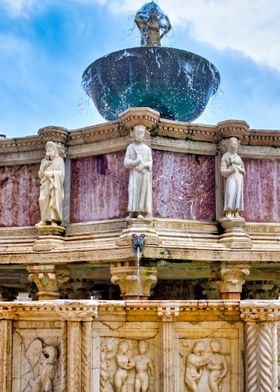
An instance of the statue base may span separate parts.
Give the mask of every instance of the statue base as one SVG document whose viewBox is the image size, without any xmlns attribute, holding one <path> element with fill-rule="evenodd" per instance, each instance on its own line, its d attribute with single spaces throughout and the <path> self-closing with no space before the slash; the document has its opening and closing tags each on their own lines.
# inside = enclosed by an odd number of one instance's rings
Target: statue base
<svg viewBox="0 0 280 392">
<path fill-rule="evenodd" d="M 39 237 L 38 238 L 34 243 L 33 248 L 34 251 L 49 251 L 61 246 L 64 244 L 62 236 L 63 236 L 65 232 L 65 228 L 61 226 L 49 225 L 43 225 L 37 224 L 35 226 L 38 232 Z"/>
<path fill-rule="evenodd" d="M 244 229 L 245 222 L 244 218 L 238 217 L 240 218 L 224 218 L 219 221 L 225 232 L 221 235 L 220 239 L 220 243 L 221 243 L 230 248 L 243 249 L 250 249 L 252 246 L 252 242 L 249 236 Z"/>
<path fill-rule="evenodd" d="M 132 234 L 145 234 L 145 245 L 160 245 L 161 241 L 154 227 L 154 222 L 152 218 L 127 218 L 127 228 L 123 230 L 119 237 L 116 241 L 116 246 L 131 246 L 131 242 Z"/>
</svg>

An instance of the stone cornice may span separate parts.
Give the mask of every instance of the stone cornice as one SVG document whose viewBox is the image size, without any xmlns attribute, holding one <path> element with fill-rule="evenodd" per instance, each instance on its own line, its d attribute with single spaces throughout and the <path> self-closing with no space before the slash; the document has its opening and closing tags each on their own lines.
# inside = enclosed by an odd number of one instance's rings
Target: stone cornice
<svg viewBox="0 0 280 392">
<path fill-rule="evenodd" d="M 59 321 L 86 321 L 114 319 L 125 321 L 152 321 L 156 322 L 195 321 L 202 318 L 205 320 L 225 320 L 238 319 L 240 312 L 240 301 L 230 301 L 216 300 L 208 301 L 204 300 L 198 301 L 194 300 L 178 301 L 144 301 L 140 300 L 130 301 L 101 301 L 79 300 L 75 301 L 61 300 L 54 301 L 14 302 L 0 302 L 0 320 L 37 320 L 42 322 L 46 320 Z"/>
<path fill-rule="evenodd" d="M 152 144 L 154 148 L 194 153 L 214 155 L 216 150 L 216 144 L 226 137 L 237 136 L 245 150 L 240 153 L 245 156 L 250 155 L 255 156 L 254 151 L 244 147 L 250 146 L 261 147 L 280 147 L 280 131 L 274 130 L 260 130 L 250 129 L 246 121 L 236 120 L 228 120 L 220 122 L 216 125 L 208 125 L 188 123 L 168 120 L 159 118 L 157 112 L 148 108 L 131 108 L 122 114 L 119 120 L 95 125 L 69 131 L 65 128 L 56 126 L 47 126 L 39 130 L 37 135 L 20 138 L 0 139 L 0 165 L 7 165 L 25 162 L 39 162 L 42 158 L 46 141 L 51 140 L 62 144 L 69 149 L 71 158 L 91 155 L 91 153 L 104 153 L 124 149 L 129 141 L 130 128 L 137 123 L 143 123 L 151 130 Z M 257 150 L 257 157 L 271 157 L 270 151 Z M 121 138 L 121 145 L 113 146 L 117 138 Z M 273 158 L 279 158 L 279 153 L 274 151 Z M 104 142 L 104 145 L 97 143 Z"/>
<path fill-rule="evenodd" d="M 240 303 L 241 319 L 247 322 L 273 322 L 280 321 L 280 300 L 269 301 L 271 300 L 263 301 L 259 301 L 250 300 L 244 301 Z"/>
</svg>

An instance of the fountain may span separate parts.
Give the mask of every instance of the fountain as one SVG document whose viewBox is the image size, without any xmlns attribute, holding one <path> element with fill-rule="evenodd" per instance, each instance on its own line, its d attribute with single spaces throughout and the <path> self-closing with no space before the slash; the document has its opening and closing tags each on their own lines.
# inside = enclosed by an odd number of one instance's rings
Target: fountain
<svg viewBox="0 0 280 392">
<path fill-rule="evenodd" d="M 122 112 L 131 107 L 149 107 L 158 111 L 162 118 L 189 122 L 194 120 L 203 112 L 210 98 L 217 91 L 220 81 L 220 76 L 217 68 L 206 59 L 196 54 L 183 50 L 160 46 L 160 39 L 172 28 L 168 18 L 163 13 L 157 4 L 152 1 L 146 4 L 136 13 L 135 22 L 141 33 L 141 47 L 129 48 L 117 51 L 100 58 L 87 67 L 82 76 L 82 84 L 87 94 L 93 101 L 101 115 L 109 121 L 116 120 Z"/>
</svg>

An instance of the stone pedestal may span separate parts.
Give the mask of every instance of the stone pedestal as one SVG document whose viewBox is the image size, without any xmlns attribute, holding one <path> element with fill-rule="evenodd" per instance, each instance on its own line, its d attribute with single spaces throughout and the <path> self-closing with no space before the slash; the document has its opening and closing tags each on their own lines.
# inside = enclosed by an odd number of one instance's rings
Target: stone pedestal
<svg viewBox="0 0 280 392">
<path fill-rule="evenodd" d="M 35 283 L 38 289 L 38 300 L 50 300 L 59 299 L 60 295 L 59 290 L 59 286 L 63 283 L 68 281 L 70 277 L 68 270 L 56 267 L 55 265 L 37 265 L 33 266 L 29 266 L 27 267 L 29 274 L 29 280 Z"/>
<path fill-rule="evenodd" d="M 61 246 L 64 244 L 62 236 L 63 236 L 65 232 L 65 228 L 61 226 L 43 225 L 44 226 L 39 225 L 35 225 L 36 228 L 38 232 L 39 237 L 38 238 L 34 243 L 33 248 L 34 251 L 49 251 Z"/>
<path fill-rule="evenodd" d="M 220 238 L 220 242 L 226 246 L 230 248 L 243 249 L 250 249 L 252 246 L 251 240 L 247 233 L 245 232 L 244 227 L 245 223 L 245 219 L 241 218 L 224 218 L 220 220 L 221 227 L 222 225 L 224 232 Z"/>
<path fill-rule="evenodd" d="M 123 299 L 147 299 L 150 295 L 151 288 L 155 286 L 157 282 L 157 269 L 153 267 L 147 267 L 141 266 L 138 268 L 135 261 L 131 262 L 119 263 L 115 265 L 111 265 L 110 271 L 112 275 L 111 280 L 113 284 L 119 285 Z"/>
<path fill-rule="evenodd" d="M 117 239 L 116 244 L 119 246 L 124 246 L 131 245 L 131 241 L 132 234 L 145 234 L 145 245 L 160 245 L 161 241 L 154 227 L 154 220 L 146 218 L 141 219 L 135 218 L 127 218 L 127 228 L 123 230 L 119 238 Z"/>
</svg>

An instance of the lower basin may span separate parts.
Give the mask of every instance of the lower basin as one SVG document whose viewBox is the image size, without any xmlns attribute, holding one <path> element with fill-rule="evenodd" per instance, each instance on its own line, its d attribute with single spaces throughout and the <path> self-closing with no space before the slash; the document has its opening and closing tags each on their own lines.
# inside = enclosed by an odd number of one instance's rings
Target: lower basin
<svg viewBox="0 0 280 392">
<path fill-rule="evenodd" d="M 86 68 L 82 77 L 82 84 L 87 94 L 91 97 L 99 112 L 105 119 L 111 121 L 117 119 L 121 112 L 131 107 L 149 107 L 158 111 L 162 118 L 187 122 L 195 120 L 204 110 L 211 96 L 217 91 L 220 81 L 220 75 L 215 66 L 206 59 L 196 54 L 178 49 L 162 47 L 136 47 L 111 53 L 98 59 Z"/>
</svg>

